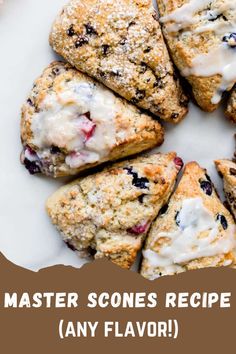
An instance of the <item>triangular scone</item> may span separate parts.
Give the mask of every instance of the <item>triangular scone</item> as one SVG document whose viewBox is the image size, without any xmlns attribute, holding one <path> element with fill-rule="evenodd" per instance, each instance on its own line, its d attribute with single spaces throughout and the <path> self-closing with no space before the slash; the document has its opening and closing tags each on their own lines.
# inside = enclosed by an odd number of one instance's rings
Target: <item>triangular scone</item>
<svg viewBox="0 0 236 354">
<path fill-rule="evenodd" d="M 53 222 L 61 233 L 65 242 L 75 250 L 89 253 L 98 258 L 106 257 L 124 268 L 130 268 L 134 261 L 152 222 L 156 217 L 160 210 L 167 202 L 173 190 L 178 173 L 182 166 L 182 160 L 176 157 L 176 153 L 168 153 L 141 157 L 116 164 L 99 173 L 77 180 L 72 183 L 61 188 L 47 201 L 47 211 Z"/>
<path fill-rule="evenodd" d="M 224 160 L 219 160 L 215 161 L 216 166 L 218 171 L 223 178 L 224 184 L 224 190 L 227 201 L 234 216 L 236 221 L 236 163 L 230 160 L 222 159 Z"/>
<path fill-rule="evenodd" d="M 236 123 L 236 86 L 232 91 L 232 92 L 228 101 L 227 107 L 225 112 L 227 117 L 231 120 Z"/>
<path fill-rule="evenodd" d="M 54 23 L 50 37 L 50 43 L 53 49 L 79 70 L 98 80 L 128 100 L 140 107 L 150 111 L 157 116 L 165 120 L 177 123 L 185 116 L 188 110 L 188 100 L 181 87 L 171 62 L 162 34 L 158 20 L 158 16 L 153 7 L 151 0 L 121 0 L 117 1 L 103 0 L 71 0 L 64 8 Z"/>
<path fill-rule="evenodd" d="M 73 175 L 107 161 L 117 160 L 160 145 L 164 139 L 164 130 L 159 122 L 115 94 L 101 84 L 73 68 L 69 64 L 61 62 L 53 62 L 36 81 L 26 102 L 22 108 L 21 135 L 23 146 L 23 151 L 21 157 L 22 162 L 31 174 L 42 173 L 54 177 Z"/>
<path fill-rule="evenodd" d="M 230 91 L 236 81 L 235 68 L 235 53 L 236 39 L 235 28 L 236 8 L 235 1 L 229 0 L 173 0 L 169 1 L 165 0 L 157 0 L 158 6 L 160 12 L 163 31 L 173 59 L 176 65 L 192 86 L 194 97 L 201 108 L 206 111 L 212 111 L 217 108 L 222 98 L 224 91 Z"/>
<path fill-rule="evenodd" d="M 178 186 L 176 191 L 171 198 L 166 213 L 157 218 L 153 225 L 147 238 L 145 249 L 143 253 L 144 258 L 142 263 L 141 274 L 145 277 L 152 280 L 162 275 L 170 275 L 188 270 L 210 267 L 224 266 L 233 264 L 234 260 L 233 250 L 236 245 L 236 229 L 232 216 L 219 199 L 212 183 L 205 170 L 200 167 L 195 161 L 187 164 L 182 178 Z"/>
</svg>

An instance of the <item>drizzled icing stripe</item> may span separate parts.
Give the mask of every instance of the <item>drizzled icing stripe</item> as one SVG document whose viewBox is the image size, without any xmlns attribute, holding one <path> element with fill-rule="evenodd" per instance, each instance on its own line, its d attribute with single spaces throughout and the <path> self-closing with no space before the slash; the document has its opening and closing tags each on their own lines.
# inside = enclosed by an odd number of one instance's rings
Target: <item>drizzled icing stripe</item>
<svg viewBox="0 0 236 354">
<path fill-rule="evenodd" d="M 202 77 L 210 77 L 216 75 L 221 75 L 222 79 L 220 85 L 211 100 L 213 104 L 218 104 L 222 97 L 223 92 L 231 89 L 236 81 L 236 5 L 231 0 L 217 1 L 212 2 L 211 0 L 191 0 L 171 13 L 161 18 L 161 22 L 166 24 L 166 30 L 174 36 L 181 30 L 185 30 L 188 31 L 188 27 L 200 23 L 200 24 L 197 28 L 193 30 L 193 33 L 198 34 L 211 31 L 220 37 L 220 44 L 216 47 L 212 48 L 208 53 L 199 54 L 192 60 L 191 67 L 185 68 L 182 72 L 183 77 L 192 75 Z M 201 24 L 201 22 L 206 20 L 210 22 L 212 18 L 216 18 L 221 14 L 229 12 L 230 10 L 230 15 L 227 21 L 224 19 L 215 21 L 208 24 Z M 235 37 L 231 38 L 232 33 Z M 227 37 L 229 40 L 224 41 Z M 208 9 L 211 5 L 211 10 Z"/>
</svg>

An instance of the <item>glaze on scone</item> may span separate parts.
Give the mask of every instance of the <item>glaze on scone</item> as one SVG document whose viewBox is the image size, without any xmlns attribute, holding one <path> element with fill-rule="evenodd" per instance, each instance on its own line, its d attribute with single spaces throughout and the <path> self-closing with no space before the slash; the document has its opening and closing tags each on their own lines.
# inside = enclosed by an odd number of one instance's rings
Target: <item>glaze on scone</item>
<svg viewBox="0 0 236 354">
<path fill-rule="evenodd" d="M 236 163 L 230 160 L 222 159 L 224 160 L 219 160 L 215 161 L 216 166 L 219 173 L 223 179 L 224 183 L 224 190 L 227 201 L 230 208 L 235 219 L 236 221 Z"/>
<path fill-rule="evenodd" d="M 121 0 L 117 1 L 105 0 L 71 0 L 64 8 L 54 23 L 50 37 L 50 43 L 53 49 L 79 70 L 97 79 L 123 97 L 142 108 L 150 111 L 162 119 L 177 123 L 186 115 L 187 111 L 188 100 L 183 91 L 174 71 L 161 31 L 157 15 L 150 0 Z"/>
<path fill-rule="evenodd" d="M 225 91 L 229 91 L 233 86 L 236 81 L 236 70 L 235 72 L 236 60 L 236 2 L 231 0 L 157 0 L 163 27 L 163 32 L 169 46 L 171 54 L 176 65 L 192 86 L 194 95 L 197 102 L 202 109 L 206 111 L 212 111 L 217 108 Z"/>
<path fill-rule="evenodd" d="M 150 116 L 141 112 L 134 106 L 128 103 L 100 84 L 74 69 L 68 64 L 60 62 L 54 62 L 45 70 L 43 74 L 36 82 L 27 100 L 22 109 L 21 134 L 23 146 L 22 161 L 31 174 L 42 172 L 47 175 L 54 177 L 73 175 L 79 172 L 107 161 L 117 159 L 143 151 L 162 144 L 164 137 L 164 131 L 160 124 Z"/>
<path fill-rule="evenodd" d="M 155 221 L 149 233 L 143 254 L 144 258 L 142 263 L 141 274 L 145 277 L 151 280 L 155 279 L 163 275 L 170 275 L 190 270 L 208 267 L 214 267 L 234 265 L 235 259 L 234 250 L 236 246 L 236 227 L 232 216 L 219 199 L 212 183 L 205 170 L 200 167 L 195 161 L 187 164 L 182 178 L 175 193 L 171 197 L 167 211 Z"/>
<path fill-rule="evenodd" d="M 182 167 L 183 163 L 181 159 L 177 157 L 175 153 L 157 154 L 149 156 L 143 156 L 116 164 L 99 173 L 77 180 L 59 189 L 47 202 L 47 211 L 53 223 L 61 233 L 64 240 L 71 248 L 80 252 L 95 255 L 95 259 L 106 257 L 123 268 L 130 268 L 135 260 L 137 253 L 140 249 L 150 226 L 162 207 L 166 204 L 173 190 L 178 173 Z"/>
<path fill-rule="evenodd" d="M 236 88 L 235 86 L 231 93 L 230 98 L 229 98 L 226 110 L 226 115 L 229 119 L 235 123 L 236 123 Z"/>
</svg>

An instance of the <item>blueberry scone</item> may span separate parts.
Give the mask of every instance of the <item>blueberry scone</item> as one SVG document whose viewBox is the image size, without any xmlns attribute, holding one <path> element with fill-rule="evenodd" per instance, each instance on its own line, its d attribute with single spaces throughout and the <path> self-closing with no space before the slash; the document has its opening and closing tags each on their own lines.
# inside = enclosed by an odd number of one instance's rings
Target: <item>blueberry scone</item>
<svg viewBox="0 0 236 354">
<path fill-rule="evenodd" d="M 140 112 L 137 108 L 118 97 L 102 85 L 74 69 L 68 64 L 60 62 L 54 62 L 45 70 L 43 74 L 36 82 L 22 110 L 21 133 L 23 145 L 23 151 L 21 157 L 22 162 L 32 175 L 41 172 L 47 175 L 57 177 L 76 174 L 81 171 L 109 160 L 113 160 L 137 153 L 159 145 L 163 142 L 164 132 L 160 124 L 150 116 Z"/>
<path fill-rule="evenodd" d="M 232 121 L 236 123 L 236 87 L 233 88 L 235 89 L 233 89 L 228 102 L 226 110 L 226 116 Z"/>
<path fill-rule="evenodd" d="M 219 160 L 215 161 L 215 162 L 217 169 L 224 181 L 224 189 L 226 198 L 229 206 L 236 221 L 236 163 L 230 160 L 223 159 L 225 160 Z"/>
<path fill-rule="evenodd" d="M 71 0 L 64 8 L 54 23 L 50 37 L 50 43 L 53 49 L 79 70 L 86 73 L 95 78 L 128 100 L 142 108 L 148 110 L 165 120 L 177 123 L 184 117 L 187 112 L 188 99 L 184 94 L 173 68 L 161 31 L 157 15 L 150 0 L 121 0 L 117 1 L 103 0 Z"/>
<path fill-rule="evenodd" d="M 233 265 L 235 260 L 234 251 L 236 244 L 236 228 L 232 216 L 219 199 L 210 178 L 202 168 L 195 161 L 187 164 L 182 178 L 176 191 L 171 198 L 167 211 L 157 219 L 153 225 L 147 238 L 147 242 L 143 254 L 143 259 L 141 273 L 143 276 L 151 280 L 155 279 L 163 275 L 169 275 L 195 269 Z"/>
<path fill-rule="evenodd" d="M 235 69 L 236 61 L 236 2 L 232 0 L 157 0 L 159 11 L 161 15 L 160 21 L 163 27 L 163 32 L 168 44 L 171 54 L 176 65 L 192 86 L 194 95 L 197 102 L 202 109 L 206 111 L 212 111 L 217 108 L 225 91 L 229 91 L 233 86 L 236 81 L 236 73 Z"/>
<path fill-rule="evenodd" d="M 173 190 L 178 173 L 182 167 L 183 161 L 174 153 L 156 154 L 149 156 L 144 156 L 131 160 L 115 164 L 101 172 L 77 180 L 70 184 L 63 187 L 50 197 L 47 203 L 47 211 L 53 222 L 61 233 L 64 240 L 72 249 L 80 253 L 93 255 L 96 259 L 106 257 L 124 268 L 130 268 L 134 261 L 152 222 L 168 199 Z"/>
</svg>

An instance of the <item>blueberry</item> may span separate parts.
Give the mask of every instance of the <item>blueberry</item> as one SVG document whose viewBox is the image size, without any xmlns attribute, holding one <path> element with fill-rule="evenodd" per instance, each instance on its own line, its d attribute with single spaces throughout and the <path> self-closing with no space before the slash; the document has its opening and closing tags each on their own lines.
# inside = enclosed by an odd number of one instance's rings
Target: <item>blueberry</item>
<svg viewBox="0 0 236 354">
<path fill-rule="evenodd" d="M 119 77 L 122 76 L 120 70 L 118 69 L 114 69 L 110 72 L 111 74 L 111 75 Z"/>
<path fill-rule="evenodd" d="M 67 31 L 67 35 L 71 37 L 75 35 L 75 32 L 72 24 L 69 29 Z"/>
<path fill-rule="evenodd" d="M 105 56 L 108 54 L 110 46 L 106 44 L 103 44 L 101 48 L 102 48 L 102 54 Z"/>
<path fill-rule="evenodd" d="M 98 34 L 94 27 L 89 23 L 84 25 L 86 29 L 86 34 L 89 35 L 96 35 Z"/>
<path fill-rule="evenodd" d="M 131 99 L 131 101 L 133 104 L 137 104 L 140 100 L 144 99 L 146 93 L 145 90 L 143 90 L 137 89 L 136 91 L 136 95 L 135 97 Z"/>
<path fill-rule="evenodd" d="M 76 41 L 75 43 L 75 47 L 78 48 L 89 42 L 88 38 L 85 36 L 79 36 Z"/>
<path fill-rule="evenodd" d="M 222 40 L 224 41 L 222 42 L 226 42 L 230 47 L 236 47 L 236 33 L 231 33 L 231 34 L 224 36 Z"/>
<path fill-rule="evenodd" d="M 218 214 L 216 220 L 220 222 L 224 230 L 226 230 L 228 227 L 228 223 L 224 215 Z"/>
<path fill-rule="evenodd" d="M 233 197 L 232 193 L 228 192 L 226 192 L 226 196 L 230 204 L 231 202 L 231 204 L 234 203 L 234 195 Z"/>
<path fill-rule="evenodd" d="M 209 11 L 208 16 L 209 14 L 209 16 L 208 20 L 212 22 L 216 21 L 217 20 L 222 18 L 224 21 L 228 21 L 228 20 L 225 15 L 221 13 L 222 14 L 216 14 L 215 12 Z"/>
<path fill-rule="evenodd" d="M 57 154 L 59 154 L 61 152 L 60 148 L 56 146 L 52 146 L 50 150 L 50 153 L 54 155 Z"/>
<path fill-rule="evenodd" d="M 138 99 L 134 97 L 129 101 L 133 104 L 134 104 L 134 105 L 138 103 Z"/>
<path fill-rule="evenodd" d="M 127 40 L 128 39 L 124 38 L 118 43 L 123 46 L 124 45 L 125 45 Z"/>
<path fill-rule="evenodd" d="M 97 251 L 91 247 L 90 248 L 89 246 L 87 250 L 89 254 L 93 257 L 96 255 Z"/>
<path fill-rule="evenodd" d="M 147 194 L 143 194 L 139 196 L 138 199 L 141 204 L 143 204 L 143 201 L 146 195 Z"/>
<path fill-rule="evenodd" d="M 132 21 L 130 22 L 128 27 L 130 27 L 136 25 L 136 22 L 134 21 Z"/>
<path fill-rule="evenodd" d="M 158 79 L 154 82 L 153 87 L 153 88 L 157 88 L 155 87 L 159 88 L 163 88 L 163 84 L 161 79 Z"/>
<path fill-rule="evenodd" d="M 236 176 L 236 168 L 230 168 L 229 173 L 230 171 L 230 175 L 235 176 Z"/>
<path fill-rule="evenodd" d="M 92 121 L 90 112 L 89 111 L 84 114 L 88 120 L 89 119 L 91 121 Z"/>
<path fill-rule="evenodd" d="M 24 164 L 26 168 L 29 172 L 32 175 L 36 174 L 41 173 L 41 166 L 40 161 L 30 161 L 29 159 L 25 158 L 24 163 Z"/>
<path fill-rule="evenodd" d="M 107 73 L 99 69 L 98 71 L 98 75 L 103 79 L 107 79 L 106 78 L 107 75 L 105 74 Z"/>
<path fill-rule="evenodd" d="M 58 76 L 56 75 L 60 74 L 60 69 L 58 68 L 53 68 L 52 71 L 53 75 Z"/>
<path fill-rule="evenodd" d="M 144 53 L 149 53 L 151 51 L 151 47 L 149 45 L 145 50 L 144 48 Z"/>
<path fill-rule="evenodd" d="M 141 73 L 145 73 L 147 70 L 147 64 L 145 62 L 141 62 L 140 74 Z"/>
<path fill-rule="evenodd" d="M 149 180 L 145 177 L 138 177 L 138 173 L 134 172 L 132 167 L 130 168 L 124 168 L 124 170 L 126 170 L 128 174 L 133 176 L 133 179 L 132 184 L 136 187 L 142 189 L 149 189 L 149 186 L 146 184 L 149 184 Z"/>
<path fill-rule="evenodd" d="M 177 119 L 179 117 L 179 113 L 172 113 L 171 118 L 173 119 Z"/>
<path fill-rule="evenodd" d="M 72 250 L 72 251 L 76 251 L 76 248 L 69 242 L 71 241 L 65 241 L 66 244 L 68 248 Z"/>
<path fill-rule="evenodd" d="M 34 107 L 34 105 L 31 99 L 29 98 L 28 97 L 27 102 L 31 107 Z"/>
<path fill-rule="evenodd" d="M 140 100 L 144 99 L 146 93 L 145 90 L 141 90 L 137 89 L 136 93 L 136 97 L 139 101 Z"/>
<path fill-rule="evenodd" d="M 180 220 L 179 216 L 180 212 L 178 211 L 175 216 L 175 221 L 178 227 L 179 225 L 180 227 Z"/>
<path fill-rule="evenodd" d="M 211 182 L 207 181 L 200 181 L 200 186 L 202 190 L 203 190 L 206 195 L 211 196 L 213 191 L 213 187 Z"/>
</svg>

